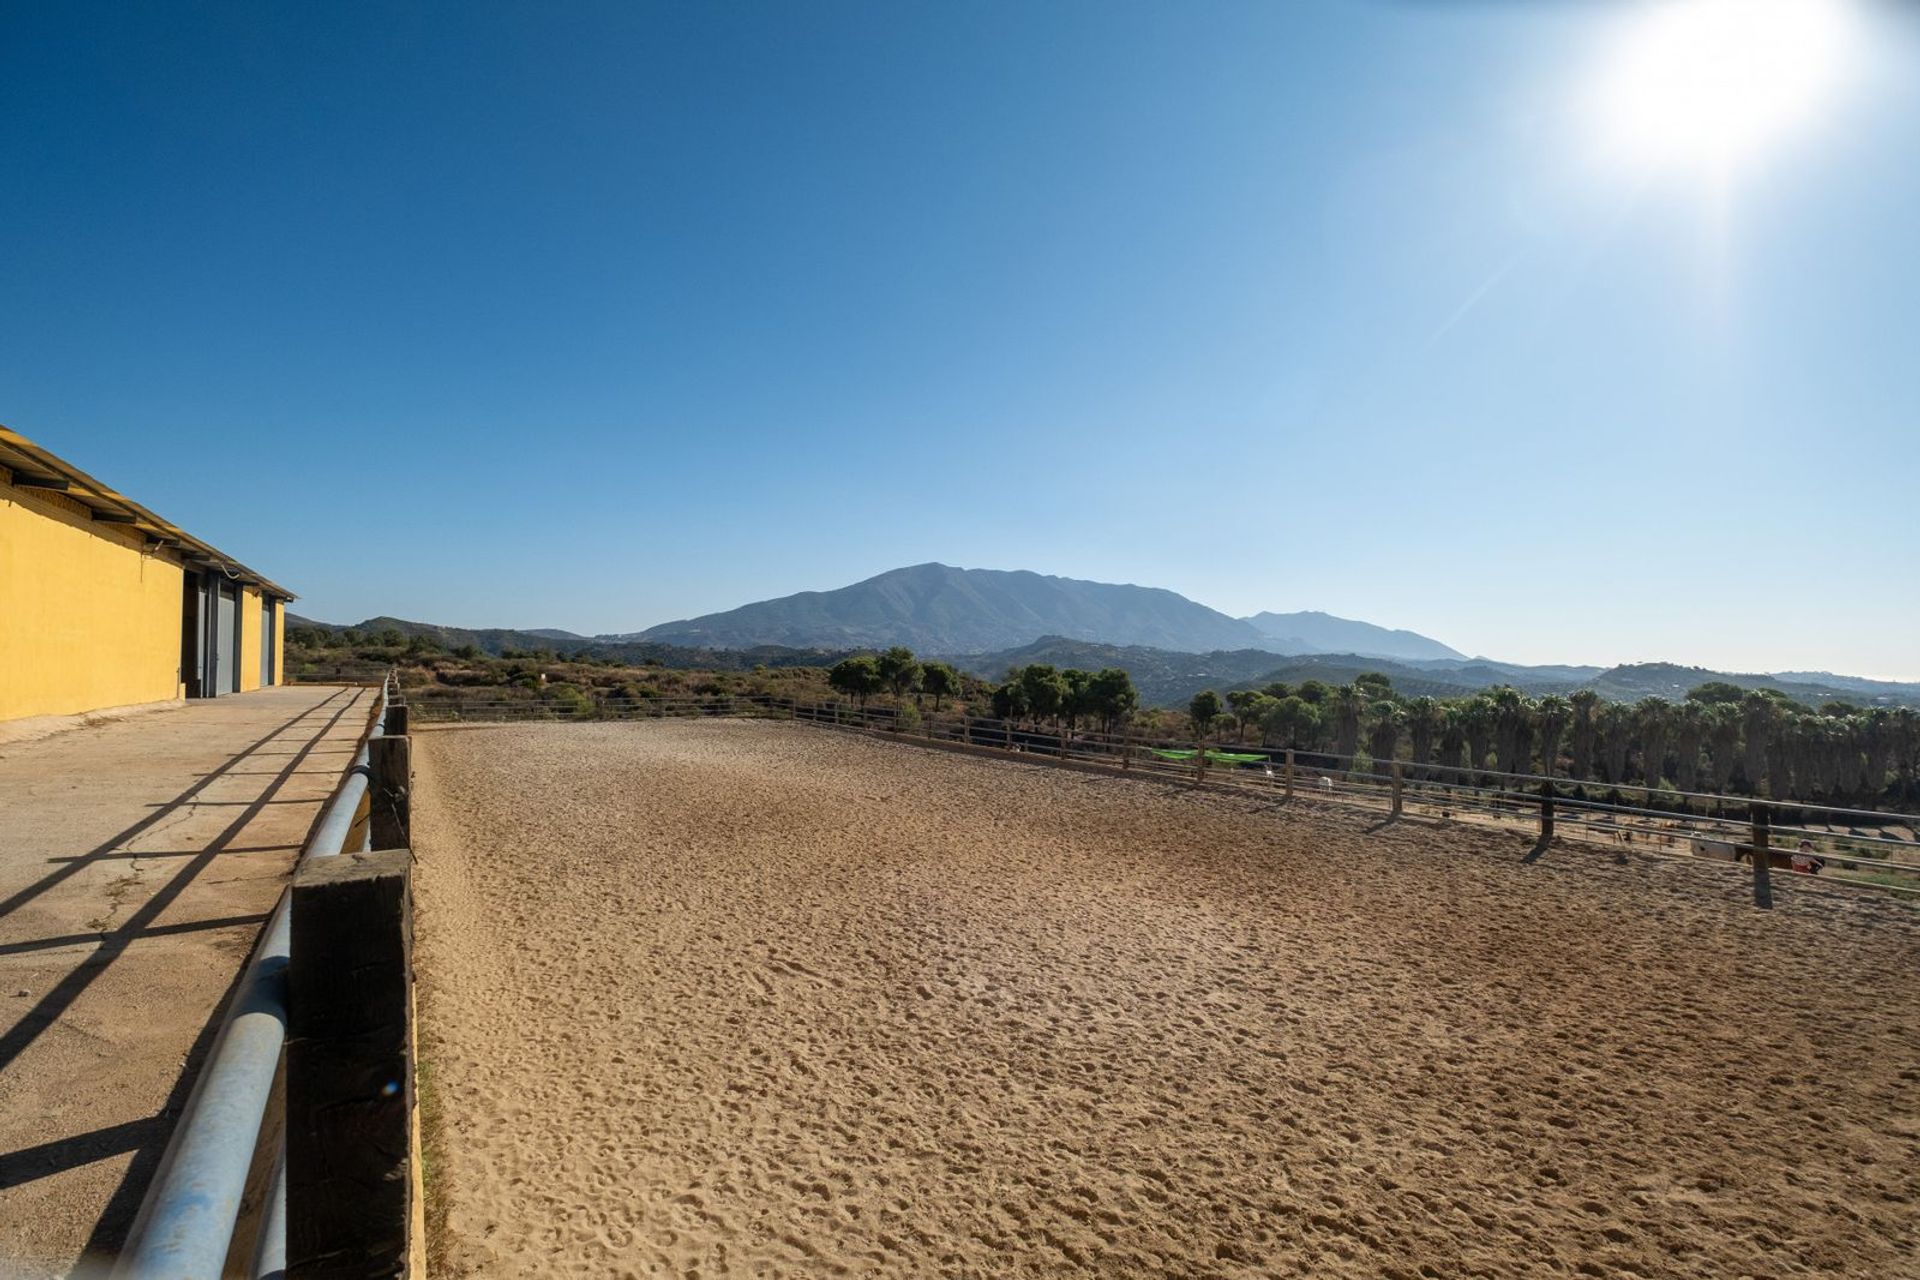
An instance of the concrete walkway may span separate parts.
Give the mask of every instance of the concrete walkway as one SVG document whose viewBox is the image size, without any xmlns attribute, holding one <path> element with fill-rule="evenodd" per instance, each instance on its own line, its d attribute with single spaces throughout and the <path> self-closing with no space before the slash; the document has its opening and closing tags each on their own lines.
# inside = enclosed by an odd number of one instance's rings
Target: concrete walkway
<svg viewBox="0 0 1920 1280">
<path fill-rule="evenodd" d="M 305 836 L 347 765 L 372 706 L 373 690 L 305 685 L 202 701 L 0 749 L 0 1275 L 55 1276 L 110 1259 L 120 1245 L 217 1026 L 216 1016 L 284 885 Z"/>
</svg>

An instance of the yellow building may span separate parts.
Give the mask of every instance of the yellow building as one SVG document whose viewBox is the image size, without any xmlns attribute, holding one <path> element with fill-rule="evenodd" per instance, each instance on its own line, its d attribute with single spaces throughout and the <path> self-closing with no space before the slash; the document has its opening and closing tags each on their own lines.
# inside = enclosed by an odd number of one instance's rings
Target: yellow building
<svg viewBox="0 0 1920 1280">
<path fill-rule="evenodd" d="M 16 433 L 0 426 L 0 722 L 244 691 L 282 682 L 286 591 Z"/>
</svg>

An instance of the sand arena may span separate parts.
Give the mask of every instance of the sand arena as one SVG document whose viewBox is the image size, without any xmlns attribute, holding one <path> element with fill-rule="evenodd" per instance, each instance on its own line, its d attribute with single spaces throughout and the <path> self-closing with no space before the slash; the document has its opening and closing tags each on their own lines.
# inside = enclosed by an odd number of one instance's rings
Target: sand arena
<svg viewBox="0 0 1920 1280">
<path fill-rule="evenodd" d="M 1304 799 L 1293 808 L 1021 763 L 975 760 L 825 729 L 745 720 L 430 729 L 418 735 L 418 921 L 437 1267 L 448 1275 L 1757 1276 L 1920 1275 L 1920 934 L 1913 907 L 1782 877 L 1777 911 L 1754 911 L 1742 873 L 1561 847 L 1529 866 L 1518 835 L 1395 824 Z"/>
</svg>

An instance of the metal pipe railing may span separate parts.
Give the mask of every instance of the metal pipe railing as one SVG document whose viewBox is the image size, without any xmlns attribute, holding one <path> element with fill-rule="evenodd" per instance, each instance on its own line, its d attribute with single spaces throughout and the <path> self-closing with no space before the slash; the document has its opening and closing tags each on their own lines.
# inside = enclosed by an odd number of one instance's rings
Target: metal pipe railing
<svg viewBox="0 0 1920 1280">
<path fill-rule="evenodd" d="M 228 1255 L 285 1042 L 287 970 L 291 962 L 289 894 L 283 892 L 256 946 L 203 1069 L 190 1094 L 113 1273 L 131 1280 L 218 1280 Z M 368 787 L 369 739 L 382 735 L 393 680 L 389 676 L 377 694 L 368 726 L 346 777 L 324 811 L 302 858 L 339 855 Z M 264 1276 L 284 1267 L 284 1150 L 281 1146 L 255 1246 L 255 1275 Z"/>
</svg>

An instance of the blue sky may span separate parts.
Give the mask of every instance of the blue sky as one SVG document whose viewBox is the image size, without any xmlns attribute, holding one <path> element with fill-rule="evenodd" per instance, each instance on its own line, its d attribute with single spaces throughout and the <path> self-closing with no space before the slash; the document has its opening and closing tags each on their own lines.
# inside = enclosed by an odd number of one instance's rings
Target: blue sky
<svg viewBox="0 0 1920 1280">
<path fill-rule="evenodd" d="M 1815 115 L 1724 184 L 1606 154 L 1584 93 L 1638 5 L 1333 1 L 1289 4 L 10 5 L 0 17 L 0 418 L 295 590 L 306 614 L 619 631 L 929 560 L 1167 586 L 1232 613 L 1313 608 L 1424 631 L 1468 651 L 1527 661 L 1675 660 L 1736 669 L 1816 668 L 1920 679 L 1919 432 L 1920 29 L 1891 5 L 1848 6 L 1860 53 Z"/>
</svg>

